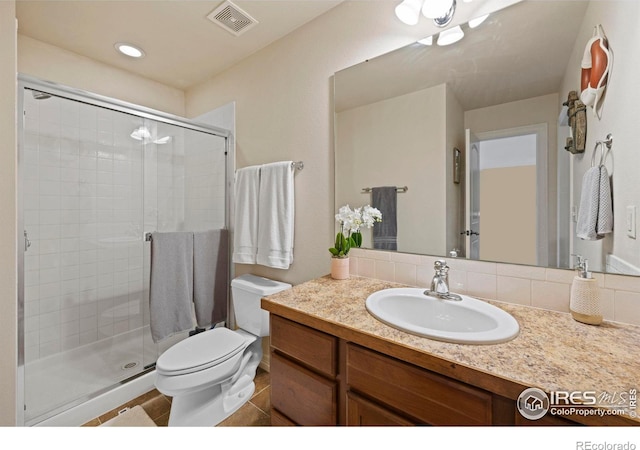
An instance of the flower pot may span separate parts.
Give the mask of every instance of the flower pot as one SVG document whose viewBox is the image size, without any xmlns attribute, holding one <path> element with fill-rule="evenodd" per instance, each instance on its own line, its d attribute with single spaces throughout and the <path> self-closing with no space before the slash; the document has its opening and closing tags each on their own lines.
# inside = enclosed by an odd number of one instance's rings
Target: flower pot
<svg viewBox="0 0 640 450">
<path fill-rule="evenodd" d="M 349 258 L 337 258 L 333 257 L 331 260 L 331 276 L 333 279 L 342 280 L 349 278 Z"/>
</svg>

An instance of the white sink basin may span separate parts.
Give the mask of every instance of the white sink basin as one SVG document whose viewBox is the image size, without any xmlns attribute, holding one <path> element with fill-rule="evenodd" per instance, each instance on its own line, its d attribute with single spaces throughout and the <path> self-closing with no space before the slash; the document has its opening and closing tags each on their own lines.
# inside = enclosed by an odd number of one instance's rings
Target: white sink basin
<svg viewBox="0 0 640 450">
<path fill-rule="evenodd" d="M 463 295 L 461 301 L 445 300 L 423 294 L 426 289 L 416 288 L 397 288 L 378 291 L 369 296 L 366 301 L 366 308 L 375 318 L 397 329 L 428 338 L 454 343 L 471 344 L 494 344 L 510 341 L 519 334 L 519 323 L 507 312 L 486 302 Z"/>
</svg>

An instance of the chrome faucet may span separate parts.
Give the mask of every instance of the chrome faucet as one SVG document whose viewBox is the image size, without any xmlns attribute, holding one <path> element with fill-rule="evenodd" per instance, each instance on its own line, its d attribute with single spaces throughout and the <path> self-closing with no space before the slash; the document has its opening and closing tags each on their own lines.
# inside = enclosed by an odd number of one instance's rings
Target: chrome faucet
<svg viewBox="0 0 640 450">
<path fill-rule="evenodd" d="M 425 295 L 447 300 L 455 300 L 459 301 L 463 299 L 460 296 L 449 292 L 448 274 L 449 268 L 445 260 L 436 260 L 434 264 L 435 273 L 431 283 L 430 289 L 423 291 Z"/>
</svg>

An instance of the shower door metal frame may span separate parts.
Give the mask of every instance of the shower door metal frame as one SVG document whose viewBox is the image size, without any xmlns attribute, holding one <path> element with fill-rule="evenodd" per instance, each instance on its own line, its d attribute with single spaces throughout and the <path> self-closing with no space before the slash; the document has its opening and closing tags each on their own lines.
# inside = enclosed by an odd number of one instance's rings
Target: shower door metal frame
<svg viewBox="0 0 640 450">
<path fill-rule="evenodd" d="M 23 190 L 24 170 L 23 156 L 24 146 L 24 94 L 27 90 L 44 92 L 55 96 L 152 120 L 224 138 L 225 142 L 225 190 L 225 228 L 232 233 L 233 222 L 231 218 L 234 195 L 235 153 L 235 141 L 231 131 L 153 109 L 40 79 L 22 74 L 18 74 L 17 82 L 17 176 L 17 234 L 16 238 L 17 254 L 18 334 L 18 347 L 16 401 L 16 425 L 25 426 L 25 387 L 24 308 L 24 254 L 26 250 L 26 237 L 24 233 Z M 72 407 L 98 396 L 129 380 L 125 380 L 71 402 Z M 230 305 L 230 290 L 227 294 L 228 319 L 233 323 Z M 229 284 L 234 275 L 233 265 L 229 264 Z M 56 414 L 45 414 L 44 420 Z M 229 245 L 229 258 L 231 258 L 231 245 Z M 147 372 L 143 372 L 131 378 L 135 378 Z"/>
</svg>

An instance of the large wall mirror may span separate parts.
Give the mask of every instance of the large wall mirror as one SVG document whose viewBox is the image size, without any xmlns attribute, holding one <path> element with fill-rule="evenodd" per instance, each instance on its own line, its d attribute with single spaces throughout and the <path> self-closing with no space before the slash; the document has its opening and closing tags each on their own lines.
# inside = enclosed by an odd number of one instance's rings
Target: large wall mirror
<svg viewBox="0 0 640 450">
<path fill-rule="evenodd" d="M 573 267 L 576 254 L 588 259 L 590 271 L 640 275 L 640 240 L 636 218 L 640 205 L 640 54 L 637 44 L 640 40 L 640 2 L 611 0 L 533 1 L 525 0 L 494 12 L 476 28 L 461 24 L 465 36 L 453 45 L 439 46 L 435 35 L 428 46 L 418 42 L 335 73 L 336 210 L 345 203 L 355 207 L 372 203 L 371 187 L 397 187 L 396 201 L 384 208 L 395 208 L 397 251 L 450 257 L 454 252 L 460 257 L 509 263 L 565 268 Z M 589 105 L 580 120 L 587 121 L 584 153 L 566 151 L 567 138 L 577 139 L 579 131 L 570 126 L 566 104 L 571 90 L 580 94 L 586 45 L 598 29 L 607 37 L 609 70 L 605 89 L 595 109 Z M 613 226 L 611 232 L 600 230 L 590 239 L 578 238 L 581 205 L 607 203 L 583 182 L 592 167 L 606 167 L 612 205 Z M 375 248 L 370 230 L 364 230 L 363 248 Z M 603 143 L 609 134 L 612 138 L 610 149 Z"/>
</svg>

